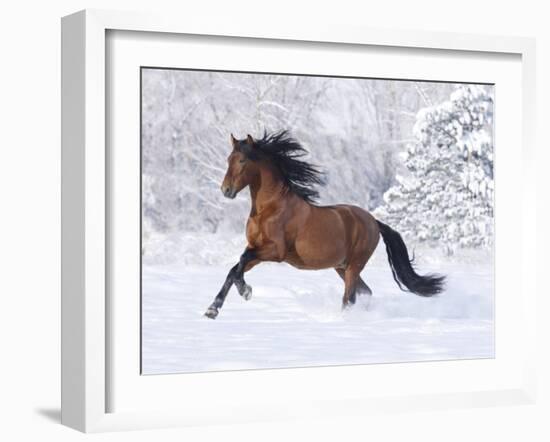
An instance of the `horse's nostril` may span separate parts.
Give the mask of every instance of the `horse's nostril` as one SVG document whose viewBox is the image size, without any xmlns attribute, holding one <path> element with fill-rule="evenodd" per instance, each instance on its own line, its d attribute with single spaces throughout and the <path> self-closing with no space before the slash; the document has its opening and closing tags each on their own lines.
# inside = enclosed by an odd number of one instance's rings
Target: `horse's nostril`
<svg viewBox="0 0 550 442">
<path fill-rule="evenodd" d="M 234 192 L 233 191 L 231 187 L 227 186 L 222 186 L 222 188 L 221 189 L 224 196 L 230 198 L 232 197 Z"/>
</svg>

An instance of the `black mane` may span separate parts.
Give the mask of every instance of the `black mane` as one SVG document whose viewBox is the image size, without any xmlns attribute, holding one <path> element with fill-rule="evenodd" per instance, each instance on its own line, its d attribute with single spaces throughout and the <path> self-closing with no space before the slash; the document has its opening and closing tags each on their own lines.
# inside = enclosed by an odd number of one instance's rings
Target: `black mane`
<svg viewBox="0 0 550 442">
<path fill-rule="evenodd" d="M 286 188 L 308 202 L 315 203 L 319 197 L 319 193 L 314 186 L 325 184 L 323 173 L 318 167 L 300 159 L 309 152 L 302 147 L 298 141 L 291 137 L 287 130 L 283 130 L 278 132 L 269 134 L 265 131 L 263 137 L 254 141 L 255 148 L 248 152 L 249 159 L 255 160 L 263 158 L 269 161 L 277 167 L 281 174 Z"/>
</svg>

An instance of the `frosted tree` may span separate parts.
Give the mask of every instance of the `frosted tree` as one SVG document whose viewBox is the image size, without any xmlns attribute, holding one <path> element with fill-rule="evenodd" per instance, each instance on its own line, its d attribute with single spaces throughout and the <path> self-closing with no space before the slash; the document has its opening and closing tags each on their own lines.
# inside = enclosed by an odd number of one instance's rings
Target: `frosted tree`
<svg viewBox="0 0 550 442">
<path fill-rule="evenodd" d="M 450 255 L 459 247 L 484 247 L 492 244 L 493 230 L 493 153 L 492 130 L 493 102 L 489 88 L 476 85 L 460 85 L 451 95 L 450 100 L 440 105 L 425 108 L 418 113 L 414 130 L 415 142 L 411 143 L 405 153 L 406 174 L 397 176 L 397 183 L 384 194 L 385 204 L 376 211 L 376 215 L 406 236 L 409 240 L 425 242 L 433 246 L 443 247 Z"/>
</svg>

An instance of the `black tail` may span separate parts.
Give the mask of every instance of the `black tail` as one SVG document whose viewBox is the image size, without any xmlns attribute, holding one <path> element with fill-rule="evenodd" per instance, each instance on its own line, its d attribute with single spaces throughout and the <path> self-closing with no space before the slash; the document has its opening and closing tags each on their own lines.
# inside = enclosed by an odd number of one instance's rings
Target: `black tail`
<svg viewBox="0 0 550 442">
<path fill-rule="evenodd" d="M 409 291 L 418 295 L 428 297 L 440 293 L 444 287 L 445 277 L 431 274 L 422 276 L 417 274 L 412 265 L 412 260 L 410 260 L 406 246 L 400 234 L 384 223 L 377 221 L 383 239 L 386 246 L 388 256 L 388 260 L 395 280 L 401 290 L 405 291 Z"/>
</svg>

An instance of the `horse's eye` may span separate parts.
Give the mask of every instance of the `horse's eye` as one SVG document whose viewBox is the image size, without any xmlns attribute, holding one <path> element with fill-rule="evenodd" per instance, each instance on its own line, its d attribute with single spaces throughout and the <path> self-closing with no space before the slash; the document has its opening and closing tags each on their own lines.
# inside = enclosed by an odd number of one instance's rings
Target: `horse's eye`
<svg viewBox="0 0 550 442">
<path fill-rule="evenodd" d="M 240 159 L 239 162 L 240 163 L 242 164 L 246 162 L 246 159 Z"/>
</svg>

